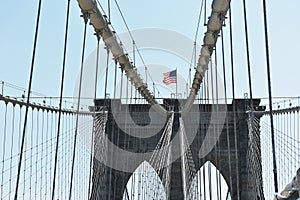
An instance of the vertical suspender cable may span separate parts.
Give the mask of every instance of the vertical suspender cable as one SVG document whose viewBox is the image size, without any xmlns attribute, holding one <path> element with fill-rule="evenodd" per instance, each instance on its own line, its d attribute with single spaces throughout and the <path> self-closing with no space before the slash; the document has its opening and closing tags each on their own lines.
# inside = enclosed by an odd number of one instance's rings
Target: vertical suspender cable
<svg viewBox="0 0 300 200">
<path fill-rule="evenodd" d="M 114 82 L 114 100 L 116 97 L 116 88 L 117 74 L 117 60 L 115 60 L 115 69 Z"/>
<path fill-rule="evenodd" d="M 199 175 L 198 177 L 199 183 L 199 188 L 200 200 L 202 197 L 202 178 L 203 180 L 201 173 L 201 166 L 202 168 L 201 164 L 203 164 L 203 160 L 205 159 L 200 159 L 199 162 L 199 173 L 198 171 Z M 204 102 L 205 94 L 205 81 L 204 79 L 201 89 L 202 89 L 201 94 L 200 103 L 198 104 L 203 104 L 200 106 L 203 106 Z M 200 144 L 200 137 L 197 137 L 197 140 L 199 146 Z M 205 125 L 200 125 L 200 130 L 202 130 L 204 126 Z M 203 115 L 200 115 L 200 120 L 203 120 Z"/>
<path fill-rule="evenodd" d="M 51 135 L 49 134 L 51 134 L 49 126 L 50 123 L 49 122 L 50 111 L 47 110 L 46 119 L 46 129 L 45 127 L 46 132 L 45 145 L 46 145 L 45 150 L 46 148 L 45 157 L 45 163 L 48 163 L 48 159 L 50 152 L 49 153 L 50 148 L 48 147 L 47 146 L 47 140 L 48 142 L 51 138 Z M 47 194 L 48 188 L 47 190 L 48 177 L 48 173 L 49 169 L 47 165 L 45 165 L 45 173 L 44 178 L 45 176 L 44 183 L 45 187 L 44 192 L 44 196 L 48 195 Z M 26 158 L 26 153 L 25 156 Z M 26 161 L 25 164 L 26 166 Z"/>
<path fill-rule="evenodd" d="M 229 25 L 230 31 L 230 45 L 231 63 L 231 70 L 232 88 L 232 96 L 233 102 L 232 100 L 233 108 L 234 127 L 234 134 L 235 152 L 236 171 L 237 177 L 237 199 L 240 200 L 239 181 L 239 161 L 237 149 L 238 147 L 237 140 L 236 119 L 236 111 L 235 92 L 235 86 L 234 71 L 234 67 L 233 48 L 233 40 L 232 21 L 231 6 L 229 9 L 229 19 L 230 27 Z"/>
<path fill-rule="evenodd" d="M 110 53 L 109 48 L 109 46 L 104 47 L 106 48 L 107 52 L 107 58 L 106 67 L 105 82 L 105 86 L 104 91 L 105 89 L 104 96 L 105 94 L 104 99 L 104 104 L 106 107 L 107 103 L 107 91 L 108 75 L 109 59 L 110 54 L 108 53 Z M 112 170 L 110 167 L 109 172 L 109 184 L 108 191 L 109 193 L 110 194 L 111 190 L 111 182 Z M 108 158 L 112 161 L 113 158 Z M 112 197 L 110 196 L 109 194 L 109 199 Z M 113 130 L 115 129 L 113 128 L 112 128 Z M 114 135 L 114 133 L 111 134 Z M 113 137 L 112 140 L 113 142 Z M 103 111 L 104 113 L 104 110 Z"/>
<path fill-rule="evenodd" d="M 217 56 L 217 48 L 215 51 L 215 63 L 216 71 L 215 69 L 216 86 L 216 97 L 217 109 L 217 113 L 219 113 L 219 101 L 218 84 L 218 73 Z M 221 192 L 222 192 L 220 175 L 220 171 L 218 170 L 216 170 L 216 174 L 217 190 L 218 194 L 217 192 L 218 199 L 222 200 Z M 216 149 L 219 151 L 215 154 L 217 155 L 217 159 L 216 164 L 220 163 L 220 144 L 219 140 L 216 144 Z M 223 87 L 226 87 L 226 83 L 225 81 L 225 86 Z M 226 104 L 225 102 L 226 106 L 227 106 L 227 101 Z M 224 58 L 223 56 L 223 60 L 224 62 Z"/>
<path fill-rule="evenodd" d="M 4 178 L 4 165 L 5 153 L 6 147 L 5 143 L 6 145 L 7 131 L 7 107 L 8 103 L 6 101 L 5 104 L 5 109 L 4 120 L 3 137 L 2 158 L 2 162 L 1 179 L 1 188 L 0 193 L 1 191 L 0 198 L 3 199 L 3 194 Z"/>
<path fill-rule="evenodd" d="M 11 183 L 12 177 L 12 163 L 13 153 L 14 141 L 15 133 L 14 135 L 15 129 L 15 125 L 14 127 L 15 121 L 15 110 L 16 104 L 13 104 L 13 114 L 12 121 L 13 127 L 12 125 L 11 141 L 12 142 L 10 152 L 10 166 L 9 175 L 10 173 L 9 178 L 9 195 L 11 195 L 11 189 L 12 181 Z"/>
<path fill-rule="evenodd" d="M 204 0 L 204 26 L 208 25 L 206 23 L 207 9 L 207 2 L 208 1 Z"/>
<path fill-rule="evenodd" d="M 206 106 L 207 104 L 209 105 L 211 100 L 210 99 L 210 95 L 209 86 L 210 88 L 209 81 L 209 73 L 206 73 L 206 89 L 207 101 Z M 203 167 L 203 173 L 204 189 L 204 199 L 206 199 L 206 190 L 207 190 L 206 185 L 206 173 L 205 164 Z M 205 112 L 208 117 L 210 117 L 209 115 L 209 111 L 210 109 L 207 105 L 205 108 Z M 206 132 L 209 128 L 209 126 L 207 123 L 206 126 Z M 207 195 L 208 197 L 209 195 L 209 194 Z"/>
<path fill-rule="evenodd" d="M 145 81 L 147 87 L 148 84 L 148 69 L 145 65 Z M 151 77 L 150 76 L 150 78 L 151 78 Z"/>
<path fill-rule="evenodd" d="M 195 39 L 194 44 L 194 65 L 196 68 L 197 64 L 197 44 Z M 190 76 L 189 80 L 189 84 L 191 87 L 192 83 L 191 76 L 192 78 L 191 73 L 191 69 L 190 67 L 189 74 L 189 78 Z M 187 99 L 188 97 L 188 90 L 187 92 Z M 199 18 L 199 22 L 200 24 L 200 20 Z M 199 97 L 199 95 L 197 96 Z M 197 99 L 199 100 L 199 98 Z"/>
<path fill-rule="evenodd" d="M 212 187 L 211 172 L 211 163 L 209 160 L 208 167 L 208 178 L 209 178 L 208 182 L 209 186 L 209 194 L 210 200 L 212 200 Z"/>
<path fill-rule="evenodd" d="M 153 81 L 153 92 L 155 98 L 155 83 Z"/>
<path fill-rule="evenodd" d="M 4 81 L 1 81 L 1 93 L 3 97 L 4 94 Z"/>
<path fill-rule="evenodd" d="M 94 34 L 96 34 L 97 40 L 97 47 L 96 64 L 95 78 L 94 91 L 94 106 L 93 115 L 95 119 L 93 121 L 93 128 L 91 142 L 91 147 L 90 164 L 89 180 L 88 191 L 88 198 L 90 198 L 91 192 L 90 194 L 91 187 L 91 183 L 92 169 L 93 153 L 94 138 L 96 130 L 96 128 L 97 124 L 95 124 L 96 116 L 96 103 L 95 103 L 97 92 L 98 75 L 99 63 L 99 54 L 100 34 L 98 31 Z"/>
<path fill-rule="evenodd" d="M 63 61 L 62 71 L 61 82 L 60 94 L 59 109 L 58 123 L 57 127 L 56 146 L 55 152 L 54 169 L 53 175 L 52 194 L 52 200 L 54 200 L 55 193 L 56 175 L 57 165 L 58 155 L 59 141 L 60 133 L 60 129 L 62 110 L 62 101 L 64 84 L 65 68 L 67 47 L 68 33 L 69 18 L 70 4 L 70 0 L 68 0 L 67 9 L 66 23 L 65 32 L 64 50 Z"/>
<path fill-rule="evenodd" d="M 293 120 L 294 118 L 293 122 L 293 126 L 294 124 L 293 129 L 293 140 L 294 138 L 293 142 L 293 145 L 296 149 L 296 145 L 298 140 L 296 140 L 296 119 L 297 113 L 296 111 L 293 115 Z M 298 160 L 294 159 L 294 163 L 295 162 L 293 166 L 297 166 L 297 162 L 296 161 Z M 299 133 L 298 131 L 297 133 Z"/>
<path fill-rule="evenodd" d="M 211 85 L 211 91 L 212 105 L 211 103 L 212 108 L 212 110 L 215 105 L 215 93 L 214 88 L 215 90 L 214 86 L 213 75 L 213 67 L 212 58 L 210 61 L 211 71 L 210 69 L 211 74 L 210 72 L 211 81 L 210 79 Z M 209 190 L 209 194 L 210 200 L 212 200 L 212 185 L 211 168 L 211 161 L 209 161 L 208 166 L 208 178 Z M 214 131 L 215 131 L 216 125 L 214 121 L 213 126 Z M 215 50 L 215 54 L 216 56 L 216 52 Z M 210 140 L 212 140 L 211 138 L 210 136 Z"/>
<path fill-rule="evenodd" d="M 203 187 L 204 193 L 203 196 L 204 194 L 204 199 L 206 200 L 206 174 L 205 165 L 203 165 Z"/>
<path fill-rule="evenodd" d="M 133 41 L 133 65 L 135 68 L 136 64 L 136 60 L 135 51 L 136 45 L 135 47 L 135 42 L 133 39 L 132 43 Z M 136 100 L 137 96 L 137 90 L 135 90 L 135 104 L 136 102 L 137 98 Z"/>
<path fill-rule="evenodd" d="M 121 68 L 121 80 L 120 93 L 120 100 L 122 100 L 122 96 L 123 86 L 123 71 Z"/>
<path fill-rule="evenodd" d="M 213 69 L 212 58 L 210 62 L 211 72 L 210 70 L 211 74 L 210 72 L 211 81 L 210 79 L 211 85 L 211 98 L 212 106 L 214 106 L 215 102 L 214 86 L 213 79 Z M 215 124 L 213 124 L 214 130 L 215 128 Z"/>
<path fill-rule="evenodd" d="M 40 169 L 41 173 L 40 178 L 40 189 L 39 193 L 42 194 L 43 178 L 43 174 L 45 166 L 43 165 L 44 161 L 43 162 L 44 156 L 44 135 L 45 119 L 45 112 L 46 111 L 42 110 L 42 120 L 41 137 L 41 150 L 40 165 Z M 21 118 L 20 119 L 21 121 Z"/>
<path fill-rule="evenodd" d="M 38 148 L 36 148 L 36 153 L 35 168 L 35 175 L 36 173 L 35 182 L 35 191 L 34 196 L 37 197 L 37 187 L 38 179 L 37 181 L 38 177 L 38 163 L 39 153 L 41 152 L 37 151 L 40 149 Z M 39 125 L 40 121 L 39 117 L 40 109 L 37 109 L 37 113 L 36 120 L 37 124 L 36 129 L 36 133 L 39 133 L 40 131 L 40 127 Z M 40 140 L 39 136 L 41 135 L 37 134 L 36 137 L 36 146 L 40 145 L 39 144 L 39 140 Z"/>
<path fill-rule="evenodd" d="M 117 72 L 117 60 L 115 60 L 115 76 L 114 91 L 114 100 L 116 97 L 116 88 L 117 90 L 116 86 Z M 116 143 L 117 141 L 117 146 L 119 146 L 120 142 L 120 130 L 121 129 L 117 128 L 117 136 Z M 114 181 L 114 186 L 112 187 L 117 188 L 117 184 L 118 180 L 116 178 Z M 116 195 L 116 190 L 114 190 L 114 198 L 117 198 L 115 197 Z M 118 108 L 121 109 L 121 107 L 120 107 Z M 121 106 L 121 102 L 120 105 Z M 121 111 L 119 110 L 119 112 Z"/>
<path fill-rule="evenodd" d="M 135 68 L 135 42 L 136 41 L 132 40 L 132 46 L 133 50 L 132 55 L 133 53 L 133 65 Z M 133 97 L 132 91 L 133 87 L 131 84 L 131 92 L 130 103 L 132 101 Z M 136 103 L 136 89 L 135 91 L 135 95 L 134 96 L 135 102 L 133 103 Z"/>
<path fill-rule="evenodd" d="M 80 77 L 79 88 L 77 104 L 76 117 L 76 121 L 74 139 L 73 149 L 72 160 L 71 175 L 70 179 L 69 198 L 71 200 L 73 181 L 74 169 L 75 161 L 76 147 L 78 131 L 79 121 L 79 114 L 80 104 L 82 80 L 83 70 L 84 62 L 85 46 L 86 40 L 87 24 L 89 16 L 89 13 L 85 12 L 87 13 L 83 13 L 84 23 L 85 23 L 84 28 L 84 34 L 82 52 L 81 69 L 80 73 Z"/>
<path fill-rule="evenodd" d="M 272 95 L 271 84 L 270 65 L 269 53 L 268 34 L 267 19 L 266 0 L 263 0 L 263 8 L 264 20 L 265 38 L 266 55 L 267 69 L 268 83 L 269 101 L 270 116 L 271 128 L 272 149 L 273 151 L 273 164 L 274 182 L 275 192 L 278 192 L 278 186 L 277 171 L 277 167 L 275 149 L 275 145 L 274 126 L 273 118 L 272 101 Z"/>
<path fill-rule="evenodd" d="M 231 149 L 229 133 L 229 126 L 228 115 L 226 118 L 226 132 L 227 144 L 228 158 L 229 176 L 230 188 L 232 192 L 233 189 L 232 179 L 231 158 Z M 222 52 L 223 76 L 224 91 L 225 97 L 225 105 L 227 105 L 227 92 L 226 75 L 225 57 L 224 42 L 224 32 L 222 28 L 221 35 L 221 40 Z"/>
<path fill-rule="evenodd" d="M 27 122 L 29 107 L 29 105 L 31 90 L 33 75 L 34 65 L 36 50 L 38 34 L 39 27 L 39 23 L 41 10 L 41 6 L 42 0 L 39 0 L 38 11 L 36 25 L 35 34 L 33 51 L 31 65 L 30 76 L 28 90 L 26 106 L 24 123 L 22 136 L 20 153 L 19 158 L 18 169 L 16 183 L 16 187 L 14 199 L 17 200 L 18 198 L 18 191 L 20 178 L 22 162 L 23 153 L 25 141 L 26 131 Z"/>
<path fill-rule="evenodd" d="M 55 126 L 55 114 L 56 114 L 55 112 L 51 112 L 50 129 L 50 137 L 51 139 L 54 138 Z M 53 144 L 51 143 L 50 147 L 49 151 L 50 149 L 49 157 L 50 157 L 49 161 L 50 159 L 49 163 L 52 163 L 53 152 L 54 152 L 53 148 Z M 52 164 L 49 164 L 49 170 L 48 168 L 49 172 L 48 170 L 49 175 L 49 179 L 46 180 L 51 180 Z M 47 184 L 49 185 L 49 189 L 51 192 L 51 186 L 52 188 L 51 181 L 47 181 Z M 45 192 L 48 193 L 48 191 Z M 32 110 L 33 112 L 33 109 Z"/>
<path fill-rule="evenodd" d="M 246 48 L 247 63 L 248 73 L 249 88 L 250 96 L 250 102 L 251 110 L 253 110 L 253 103 L 252 86 L 251 73 L 250 56 L 249 48 L 248 33 L 247 15 L 246 8 L 246 4 L 245 0 L 243 0 L 244 16 L 244 26 L 245 32 Z"/>
<path fill-rule="evenodd" d="M 19 118 L 19 122 L 18 135 L 18 147 L 16 148 L 20 148 L 21 133 L 22 129 L 21 131 L 22 125 L 21 126 L 22 122 L 21 124 L 22 118 L 22 105 L 18 105 L 20 106 Z"/>
<path fill-rule="evenodd" d="M 111 21 L 111 5 L 110 0 L 108 0 L 108 16 L 109 24 Z"/>
<path fill-rule="evenodd" d="M 293 139 L 292 135 L 293 134 L 291 133 L 295 131 L 292 131 L 292 114 L 290 113 L 289 112 L 289 117 L 290 131 L 290 135 L 289 135 L 290 137 L 290 144 L 293 145 L 293 140 L 291 140 L 292 137 Z M 290 169 L 290 173 L 289 177 L 292 177 L 293 176 L 293 172 L 292 171 L 293 171 L 292 168 L 293 161 L 291 160 L 289 169 L 290 168 L 291 170 Z M 293 153 L 292 148 L 290 148 L 290 155 L 294 154 Z M 290 103 L 291 105 L 291 102 Z"/>
<path fill-rule="evenodd" d="M 208 109 L 208 104 L 210 104 L 210 100 L 209 85 L 209 73 L 206 73 L 206 96 L 205 111 L 204 111 L 208 117 L 209 107 Z M 204 186 L 203 184 L 204 190 L 204 199 L 206 199 L 206 172 L 205 165 L 203 165 L 203 178 Z M 205 130 L 207 131 L 209 126 L 207 123 L 205 126 Z"/>
<path fill-rule="evenodd" d="M 215 82 L 215 86 L 216 110 L 217 114 L 219 112 L 218 97 L 219 99 L 218 88 L 218 68 L 217 51 L 217 47 L 215 47 L 214 57 L 215 63 L 214 65 L 215 69 L 215 80 L 213 80 L 211 81 Z M 216 177 L 216 186 L 217 200 L 220 200 L 219 191 L 219 189 L 222 189 L 219 186 L 218 175 L 218 171 L 215 167 Z M 219 166 L 218 165 L 219 157 L 218 159 L 219 154 L 218 151 L 219 153 L 218 147 L 219 149 L 219 141 L 217 141 L 217 142 L 214 149 L 215 149 L 215 156 L 216 160 L 215 165 Z M 216 124 L 214 124 L 214 132 L 216 132 Z M 217 120 L 218 122 L 218 119 Z"/>
<path fill-rule="evenodd" d="M 59 167 L 58 174 L 60 174 L 59 178 L 58 182 L 59 180 L 59 190 L 58 194 L 62 197 L 65 190 L 64 191 L 63 187 L 64 189 L 63 182 L 65 179 L 64 180 L 63 176 L 65 173 L 64 168 L 65 170 L 65 157 L 66 159 L 65 153 L 66 149 L 67 149 L 65 145 L 65 137 L 67 130 L 65 128 L 65 118 L 66 116 L 63 112 L 62 117 L 62 121 L 61 125 L 62 129 L 61 135 L 62 134 L 61 138 L 61 142 L 60 145 L 62 149 L 61 150 L 61 162 L 59 163 Z M 66 106 L 64 103 L 64 107 L 66 108 Z M 39 130 L 38 128 L 37 130 Z"/>
<path fill-rule="evenodd" d="M 130 88 L 130 103 L 132 103 L 133 95 L 133 85 L 131 83 Z"/>
<path fill-rule="evenodd" d="M 32 189 L 32 168 L 33 156 L 33 152 L 31 149 L 29 157 L 29 195 L 28 199 L 31 199 Z M 30 147 L 28 148 L 33 149 L 33 143 L 34 127 L 34 108 L 32 108 L 31 115 L 31 125 L 30 138 L 29 136 L 30 140 Z"/>
<path fill-rule="evenodd" d="M 108 46 L 106 47 L 105 47 L 107 51 L 107 58 L 106 67 L 105 82 L 105 86 L 104 91 L 105 89 L 104 95 L 104 99 L 106 99 L 107 93 L 107 88 L 108 74 L 109 59 L 109 51 L 110 53 L 109 48 Z"/>
<path fill-rule="evenodd" d="M 206 108 L 207 104 L 206 99 L 207 95 L 206 94 L 206 78 L 204 78 L 202 89 L 202 104 L 205 105 L 204 110 L 204 115 L 202 115 L 204 120 L 207 118 L 205 118 L 206 116 Z M 204 194 L 205 192 L 205 185 L 204 181 L 205 177 L 204 172 L 203 175 L 200 179 L 200 186 L 201 186 L 202 182 L 203 179 L 203 186 L 204 187 L 200 187 L 200 195 L 201 199 Z M 203 172 L 204 170 L 204 160 L 205 162 L 204 158 L 201 158 L 200 162 L 200 169 L 203 168 L 202 171 Z M 205 122 L 202 126 L 202 128 L 205 132 L 206 127 Z M 201 189 L 203 188 L 203 194 L 202 193 Z M 201 170 L 200 171 L 200 175 L 201 174 Z M 203 165 L 201 166 L 201 163 Z M 200 117 L 201 119 L 201 114 Z M 205 200 L 205 195 L 204 198 Z"/>
<path fill-rule="evenodd" d="M 129 85 L 129 81 L 127 76 L 126 87 L 126 104 L 128 104 L 128 97 L 129 95 L 128 96 L 129 88 L 128 90 Z"/>
<path fill-rule="evenodd" d="M 136 60 L 135 53 L 135 49 L 136 45 L 135 47 L 135 42 L 133 39 L 132 43 L 133 41 L 133 65 L 135 68 L 136 64 Z"/>
</svg>

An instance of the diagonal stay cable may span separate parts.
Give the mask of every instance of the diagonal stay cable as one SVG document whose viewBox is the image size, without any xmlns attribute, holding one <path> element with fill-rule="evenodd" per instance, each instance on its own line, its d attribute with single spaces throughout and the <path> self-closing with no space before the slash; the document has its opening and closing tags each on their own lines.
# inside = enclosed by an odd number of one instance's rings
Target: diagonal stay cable
<svg viewBox="0 0 300 200">
<path fill-rule="evenodd" d="M 117 1 L 118 0 L 114 0 L 118 10 L 125 25 L 128 32 L 130 36 L 130 37 L 134 43 L 134 45 L 139 56 L 142 62 L 144 67 L 145 67 L 145 73 L 146 85 L 147 83 L 147 74 L 148 74 L 152 82 L 154 82 L 152 77 L 148 70 L 146 69 L 148 69 L 138 47 L 131 32 L 127 22 L 126 21 L 126 20 L 122 11 Z M 155 86 L 156 90 L 159 91 L 156 85 Z"/>
<path fill-rule="evenodd" d="M 202 12 L 203 12 L 204 0 L 202 0 L 200 9 L 198 18 L 196 31 L 195 34 L 194 41 L 197 41 L 198 36 L 199 32 L 199 29 L 201 20 Z"/>
<path fill-rule="evenodd" d="M 204 0 L 202 0 L 201 3 L 201 4 L 199 12 L 198 19 L 197 23 L 196 30 L 194 38 L 194 43 L 193 47 L 192 54 L 190 62 L 189 72 L 187 80 L 188 80 L 187 83 L 190 84 L 191 74 L 191 68 L 193 64 L 193 60 L 195 59 L 196 60 L 196 46 L 196 42 L 198 37 L 200 24 L 201 20 L 202 12 L 203 12 Z M 195 60 L 195 65 L 196 67 L 196 62 Z"/>
</svg>

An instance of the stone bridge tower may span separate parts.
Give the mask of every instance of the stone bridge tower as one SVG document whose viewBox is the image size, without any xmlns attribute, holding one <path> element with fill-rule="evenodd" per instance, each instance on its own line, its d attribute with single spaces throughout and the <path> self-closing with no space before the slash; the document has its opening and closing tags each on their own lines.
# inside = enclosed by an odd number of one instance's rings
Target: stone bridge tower
<svg viewBox="0 0 300 200">
<path fill-rule="evenodd" d="M 236 200 L 238 191 L 242 200 L 264 199 L 264 197 L 259 197 L 257 193 L 257 188 L 262 191 L 262 181 L 257 184 L 255 189 L 249 184 L 248 179 L 254 174 L 247 165 L 249 160 L 248 151 L 249 139 L 247 107 L 249 102 L 245 99 L 235 99 L 236 119 L 234 125 L 234 119 L 233 104 L 223 105 L 218 104 L 217 111 L 225 113 L 224 119 L 214 126 L 219 126 L 220 134 L 217 144 L 204 156 L 200 158 L 198 154 L 207 134 L 212 117 L 212 112 L 216 112 L 215 105 L 207 104 L 194 104 L 190 113 L 182 117 L 184 121 L 187 133 L 195 133 L 189 142 L 195 165 L 197 171 L 205 162 L 209 161 L 213 163 L 223 176 L 229 187 L 232 185 L 230 189 L 231 199 Z M 154 120 L 159 117 L 157 113 L 151 111 L 151 106 L 147 104 L 121 104 L 121 100 L 99 99 L 95 101 L 96 110 L 104 106 L 107 108 L 108 114 L 105 133 L 111 142 L 123 150 L 134 154 L 150 152 L 154 150 L 160 138 L 163 129 L 161 120 Z M 95 158 L 93 165 L 92 190 L 91 199 L 102 199 L 107 200 L 112 199 L 122 200 L 126 185 L 132 173 L 123 171 L 118 169 L 105 166 Z M 176 159 L 172 161 L 171 169 L 170 192 L 170 199 L 173 200 L 183 199 L 183 191 L 181 173 L 181 158 L 175 156 L 181 154 L 172 148 L 172 157 Z M 105 156 L 115 166 L 122 166 L 127 165 L 133 171 L 140 164 L 142 160 L 149 160 L 149 157 L 136 158 L 124 157 L 117 151 L 110 147 L 106 147 Z M 179 117 L 182 115 L 176 111 L 180 110 L 180 101 L 173 99 L 164 99 L 164 105 L 167 110 L 173 110 L 175 113 L 172 134 L 172 140 L 176 140 L 176 135 L 179 129 Z M 143 135 L 138 135 L 126 134 L 134 129 L 138 129 L 135 134 L 148 133 L 155 129 L 155 134 L 145 138 Z M 264 107 L 259 106 L 260 100 L 257 99 L 252 102 L 256 110 L 263 110 Z M 261 176 L 261 164 L 251 169 Z M 94 147 L 99 146 L 98 131 L 95 136 Z M 135 125 L 127 125 L 129 116 Z M 237 149 L 235 149 L 235 131 L 237 134 Z M 228 147 L 227 134 L 229 134 L 229 149 Z M 238 160 L 236 160 L 236 151 L 238 156 Z M 263 180 L 260 176 L 258 180 Z M 229 163 L 229 155 L 231 159 Z"/>
</svg>

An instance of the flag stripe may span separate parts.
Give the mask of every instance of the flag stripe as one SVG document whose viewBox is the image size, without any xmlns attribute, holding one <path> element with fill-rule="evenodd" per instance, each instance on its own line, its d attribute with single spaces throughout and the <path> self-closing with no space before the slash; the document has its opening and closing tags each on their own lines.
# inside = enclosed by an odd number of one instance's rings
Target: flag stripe
<svg viewBox="0 0 300 200">
<path fill-rule="evenodd" d="M 163 79 L 163 84 L 164 82 L 167 86 L 168 85 L 172 83 L 176 83 L 177 81 L 177 74 L 176 70 L 174 70 L 169 72 L 163 73 L 164 81 Z"/>
</svg>

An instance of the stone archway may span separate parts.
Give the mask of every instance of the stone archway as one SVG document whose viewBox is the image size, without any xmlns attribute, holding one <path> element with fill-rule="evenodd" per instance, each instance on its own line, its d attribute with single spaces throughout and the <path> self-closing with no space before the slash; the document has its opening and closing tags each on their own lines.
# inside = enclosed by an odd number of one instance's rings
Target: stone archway
<svg viewBox="0 0 300 200">
<path fill-rule="evenodd" d="M 166 200 L 166 196 L 165 192 L 164 187 L 160 178 L 152 166 L 146 161 L 145 161 L 140 164 L 132 174 L 128 181 L 124 191 L 123 198 L 123 200 L 138 200 L 157 199 Z"/>
<path fill-rule="evenodd" d="M 225 179 L 218 169 L 217 169 L 215 165 L 209 161 L 207 161 L 197 172 L 194 177 L 192 182 L 191 182 L 189 191 L 188 195 L 188 199 L 208 199 L 210 191 L 209 190 L 209 184 L 211 183 L 212 187 L 211 188 L 211 193 L 212 199 L 226 199 L 229 187 Z M 209 179 L 209 174 L 211 174 L 211 176 Z M 204 188 L 204 185 L 208 187 Z M 217 198 L 220 197 L 222 198 Z"/>
</svg>

